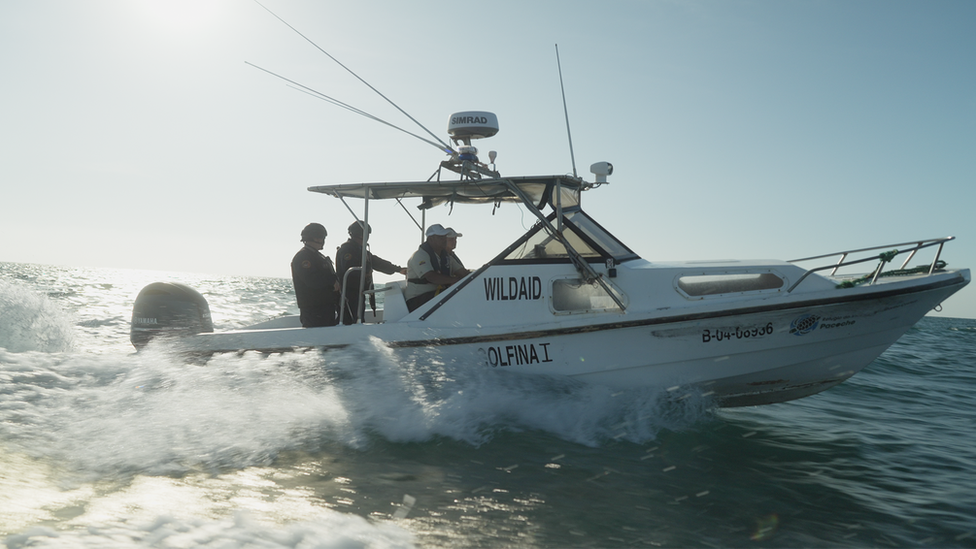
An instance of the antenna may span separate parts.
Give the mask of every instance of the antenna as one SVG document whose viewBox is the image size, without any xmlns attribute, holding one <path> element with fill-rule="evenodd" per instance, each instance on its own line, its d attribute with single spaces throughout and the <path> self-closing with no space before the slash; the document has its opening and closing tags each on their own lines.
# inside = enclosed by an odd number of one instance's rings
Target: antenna
<svg viewBox="0 0 976 549">
<path fill-rule="evenodd" d="M 559 75 L 562 98 L 564 109 L 564 113 L 566 121 L 568 139 L 572 165 L 573 167 L 573 176 L 578 177 L 575 161 L 574 153 L 567 107 L 560 60 L 559 57 L 558 44 L 556 44 L 555 49 L 557 61 L 557 66 Z"/>
<path fill-rule="evenodd" d="M 343 64 L 337 59 L 322 48 L 291 25 L 257 0 L 253 1 L 300 36 L 360 81 L 406 116 L 435 139 L 446 153 L 451 154 L 455 152 L 451 147 L 446 144 L 433 133 L 374 87 L 367 82 L 357 74 Z"/>
<path fill-rule="evenodd" d="M 316 90 L 249 62 L 245 61 L 246 64 L 288 82 L 294 88 L 313 97 L 320 99 L 365 117 L 381 123 L 416 138 L 437 148 L 448 154 L 453 154 L 452 150 L 446 148 L 441 144 L 435 142 L 390 123 L 371 114 Z"/>
</svg>

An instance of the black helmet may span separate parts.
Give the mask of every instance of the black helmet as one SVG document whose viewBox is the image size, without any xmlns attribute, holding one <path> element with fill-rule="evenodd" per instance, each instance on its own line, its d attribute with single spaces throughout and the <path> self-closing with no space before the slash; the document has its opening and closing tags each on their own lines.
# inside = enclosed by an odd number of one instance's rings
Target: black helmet
<svg viewBox="0 0 976 549">
<path fill-rule="evenodd" d="M 327 232 L 324 226 L 318 223 L 310 223 L 301 231 L 301 241 L 303 242 L 315 239 L 325 239 Z"/>
<path fill-rule="evenodd" d="M 371 227 L 367 224 L 362 221 L 357 221 L 348 226 L 348 232 L 351 237 L 358 238 L 363 238 L 363 225 L 365 224 L 368 234 L 371 234 Z"/>
</svg>

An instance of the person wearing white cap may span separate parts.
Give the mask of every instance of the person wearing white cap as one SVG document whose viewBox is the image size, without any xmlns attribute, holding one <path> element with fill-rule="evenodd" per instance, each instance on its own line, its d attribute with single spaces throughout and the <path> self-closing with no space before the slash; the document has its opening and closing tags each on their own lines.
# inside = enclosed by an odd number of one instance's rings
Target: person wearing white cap
<svg viewBox="0 0 976 549">
<path fill-rule="evenodd" d="M 447 227 L 446 229 L 449 233 L 446 238 L 446 242 L 445 249 L 446 253 L 450 255 L 453 261 L 459 269 L 464 271 L 466 275 L 470 271 L 466 269 L 461 261 L 454 252 L 457 246 L 457 238 L 464 235 L 457 233 L 453 228 Z"/>
<path fill-rule="evenodd" d="M 426 240 L 410 258 L 407 269 L 407 286 L 405 293 L 408 310 L 413 311 L 431 299 L 441 291 L 464 277 L 468 272 L 448 248 L 448 238 L 455 239 L 462 235 L 452 229 L 444 227 L 440 224 L 432 224 L 425 232 Z"/>
</svg>

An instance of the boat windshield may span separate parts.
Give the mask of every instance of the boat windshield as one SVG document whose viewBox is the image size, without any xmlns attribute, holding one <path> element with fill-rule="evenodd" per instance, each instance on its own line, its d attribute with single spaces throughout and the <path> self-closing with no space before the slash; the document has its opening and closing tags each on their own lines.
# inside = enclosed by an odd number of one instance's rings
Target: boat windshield
<svg viewBox="0 0 976 549">
<path fill-rule="evenodd" d="M 568 244 L 583 258 L 590 262 L 604 261 L 612 258 L 618 263 L 639 257 L 600 225 L 577 207 L 569 211 L 564 211 L 563 236 Z M 543 223 L 536 223 L 527 233 L 498 257 L 495 261 L 508 262 L 555 262 L 569 261 L 570 256 L 564 244 L 547 231 Z M 556 213 L 551 213 L 547 219 L 554 224 Z"/>
</svg>

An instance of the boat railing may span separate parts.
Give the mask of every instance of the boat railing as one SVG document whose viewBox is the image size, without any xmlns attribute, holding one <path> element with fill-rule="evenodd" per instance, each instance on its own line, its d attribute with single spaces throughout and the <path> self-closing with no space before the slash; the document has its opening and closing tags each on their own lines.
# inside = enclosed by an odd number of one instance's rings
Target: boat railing
<svg viewBox="0 0 976 549">
<path fill-rule="evenodd" d="M 347 308 L 346 294 L 346 290 L 348 286 L 348 279 L 351 272 L 359 273 L 364 269 L 360 266 L 354 266 L 347 269 L 343 276 L 339 305 L 339 322 L 340 324 L 344 323 Z M 363 303 L 361 296 L 357 301 L 358 303 L 357 307 Z M 350 309 L 349 314 L 354 318 L 357 316 Z"/>
<path fill-rule="evenodd" d="M 906 257 L 897 270 L 887 271 L 891 273 L 905 270 L 908 264 L 920 250 L 932 247 L 937 247 L 933 259 L 926 269 L 912 270 L 920 274 L 931 275 L 939 268 L 940 257 L 945 243 L 956 238 L 952 236 L 939 238 L 920 240 L 844 251 L 798 259 L 788 260 L 791 264 L 837 257 L 837 262 L 809 269 L 786 291 L 791 292 L 811 274 L 830 269 L 829 276 L 835 276 L 840 268 L 878 260 L 880 262 L 874 271 L 860 280 L 867 284 L 874 284 L 888 263 L 892 262 L 895 257 L 907 253 Z M 871 253 L 879 250 L 888 250 L 879 254 Z M 870 254 L 865 256 L 859 254 Z"/>
</svg>

